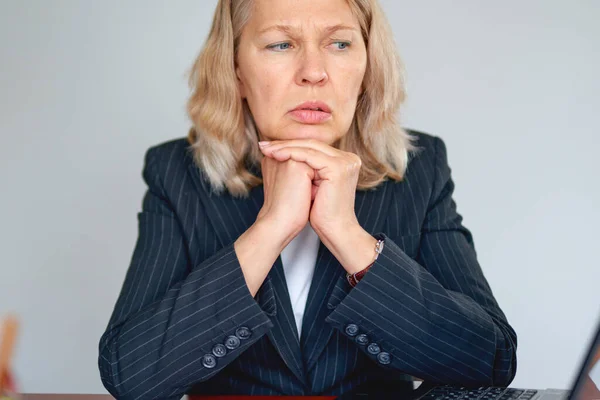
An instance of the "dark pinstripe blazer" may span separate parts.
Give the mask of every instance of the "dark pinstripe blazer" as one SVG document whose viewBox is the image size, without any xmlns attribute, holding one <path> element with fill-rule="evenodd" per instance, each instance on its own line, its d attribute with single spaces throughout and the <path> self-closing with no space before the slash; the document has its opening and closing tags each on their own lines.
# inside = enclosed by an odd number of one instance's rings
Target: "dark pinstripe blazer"
<svg viewBox="0 0 600 400">
<path fill-rule="evenodd" d="M 139 236 L 123 286 L 99 348 L 99 367 L 103 384 L 114 397 L 127 399 L 180 398 L 184 393 L 295 394 L 342 394 L 365 382 L 407 381 L 412 376 L 434 382 L 467 385 L 508 385 L 516 373 L 516 335 L 499 307 L 477 261 L 472 236 L 462 224 L 452 196 L 454 186 L 447 161 L 445 145 L 441 139 L 413 130 L 419 151 L 412 153 L 404 182 L 386 182 L 375 190 L 357 192 L 355 207 L 357 218 L 365 230 L 385 240 L 384 251 L 369 272 L 354 289 L 345 280 L 345 271 L 324 245 L 320 244 L 315 271 L 306 306 L 300 339 L 297 333 L 280 257 L 274 265 L 254 299 L 250 294 L 233 248 L 234 241 L 253 223 L 263 202 L 263 186 L 253 189 L 248 199 L 213 194 L 192 158 L 185 139 L 175 140 L 149 149 L 143 174 L 148 187 L 139 216 Z"/>
</svg>

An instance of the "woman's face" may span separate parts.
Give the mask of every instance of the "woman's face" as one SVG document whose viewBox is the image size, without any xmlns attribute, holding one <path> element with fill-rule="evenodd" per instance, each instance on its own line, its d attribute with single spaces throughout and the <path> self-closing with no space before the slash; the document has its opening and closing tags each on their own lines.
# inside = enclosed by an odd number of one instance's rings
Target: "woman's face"
<svg viewBox="0 0 600 400">
<path fill-rule="evenodd" d="M 262 140 L 315 139 L 330 145 L 348 132 L 353 118 L 367 63 L 366 47 L 361 34 L 358 20 L 354 17 L 346 0 L 255 0 L 251 17 L 243 30 L 239 44 L 236 70 L 241 96 L 247 100 Z"/>
</svg>

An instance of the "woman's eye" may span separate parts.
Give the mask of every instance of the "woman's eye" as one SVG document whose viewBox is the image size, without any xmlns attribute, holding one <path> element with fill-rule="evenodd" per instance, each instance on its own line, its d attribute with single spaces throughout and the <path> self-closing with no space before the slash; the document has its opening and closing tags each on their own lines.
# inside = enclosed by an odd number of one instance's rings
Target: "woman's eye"
<svg viewBox="0 0 600 400">
<path fill-rule="evenodd" d="M 283 42 L 285 43 L 280 43 L 268 46 L 269 49 L 280 50 L 286 50 L 290 48 L 291 48 L 291 44 L 287 42 Z"/>
<path fill-rule="evenodd" d="M 333 43 L 337 46 L 337 48 L 340 50 L 344 50 L 350 47 L 351 43 L 349 42 L 342 41 L 338 41 Z"/>
</svg>

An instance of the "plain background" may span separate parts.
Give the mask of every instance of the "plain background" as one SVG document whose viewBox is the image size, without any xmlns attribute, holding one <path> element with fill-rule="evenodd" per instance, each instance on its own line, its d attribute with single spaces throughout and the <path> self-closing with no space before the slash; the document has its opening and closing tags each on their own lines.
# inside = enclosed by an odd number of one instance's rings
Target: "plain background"
<svg viewBox="0 0 600 400">
<path fill-rule="evenodd" d="M 141 178 L 144 151 L 153 144 L 186 135 L 190 124 L 184 111 L 188 92 L 186 75 L 208 32 L 216 0 L 113 0 L 95 1 L 73 0 L 0 0 L 0 313 L 17 312 L 23 324 L 14 366 L 23 392 L 104 392 L 96 366 L 98 340 L 105 328 L 129 262 L 137 235 L 137 217 L 145 187 Z M 405 126 L 438 135 L 446 141 L 456 186 L 455 198 L 466 225 L 472 230 L 480 262 L 498 300 L 519 336 L 517 387 L 568 387 L 600 311 L 599 228 L 600 224 L 598 167 L 600 91 L 600 1 L 460 1 L 386 0 L 382 2 L 407 69 L 408 99 L 400 114 Z"/>
</svg>

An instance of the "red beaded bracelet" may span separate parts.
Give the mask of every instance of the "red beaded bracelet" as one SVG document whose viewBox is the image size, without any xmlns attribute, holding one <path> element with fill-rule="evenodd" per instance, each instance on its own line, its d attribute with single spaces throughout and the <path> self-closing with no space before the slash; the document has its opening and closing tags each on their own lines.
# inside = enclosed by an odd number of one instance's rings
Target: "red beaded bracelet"
<svg viewBox="0 0 600 400">
<path fill-rule="evenodd" d="M 374 264 L 383 249 L 384 241 L 379 239 L 375 248 L 376 254 L 373 263 L 368 266 L 364 269 L 356 273 L 352 274 L 346 273 L 346 278 L 349 284 L 354 288 L 358 283 L 368 271 Z"/>
</svg>

